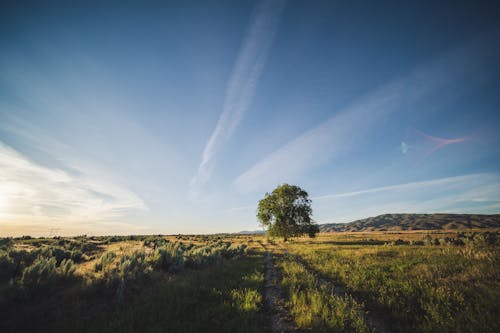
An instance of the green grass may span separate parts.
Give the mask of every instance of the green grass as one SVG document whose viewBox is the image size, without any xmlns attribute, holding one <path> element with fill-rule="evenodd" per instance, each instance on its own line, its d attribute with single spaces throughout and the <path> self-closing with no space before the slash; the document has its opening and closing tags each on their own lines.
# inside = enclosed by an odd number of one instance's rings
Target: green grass
<svg viewBox="0 0 500 333">
<path fill-rule="evenodd" d="M 368 307 L 384 318 L 396 331 L 435 332 L 499 332 L 500 266 L 497 246 L 446 246 L 374 245 L 370 246 L 352 245 L 341 246 L 324 243 L 305 244 L 297 243 L 289 246 L 290 251 L 310 264 L 313 269 L 332 280 L 346 286 L 349 291 L 359 299 L 365 300 Z"/>
<path fill-rule="evenodd" d="M 175 236 L 118 236 L 33 239 L 0 239 L 0 332 L 269 332 L 271 310 L 264 306 L 264 261 L 261 236 L 204 235 L 179 235 Z M 367 332 L 372 328 L 365 318 L 367 313 L 396 332 L 500 332 L 500 294 L 499 235 L 497 231 L 447 233 L 359 233 L 321 234 L 315 239 L 296 239 L 285 244 L 271 241 L 265 246 L 283 254 L 277 257 L 276 264 L 281 277 L 280 284 L 290 316 L 300 330 L 314 332 Z M 333 286 L 344 286 L 349 296 L 339 297 L 333 291 Z"/>
<path fill-rule="evenodd" d="M 92 286 L 84 290 L 74 285 L 61 292 L 55 290 L 29 299 L 19 300 L 3 312 L 2 332 L 32 332 L 36 331 L 65 332 L 197 332 L 205 331 L 230 332 L 262 332 L 266 325 L 264 314 L 262 310 L 263 260 L 261 255 L 251 255 L 243 258 L 227 261 L 219 265 L 202 270 L 188 270 L 173 276 L 151 276 L 147 283 L 129 284 L 123 297 L 117 297 L 116 291 L 103 286 Z"/>
<path fill-rule="evenodd" d="M 211 331 L 224 332 L 263 332 L 267 324 L 263 307 L 263 252 L 253 251 L 247 252 L 247 245 L 236 237 L 219 236 L 199 238 L 194 236 L 190 238 L 197 243 L 183 243 L 154 236 L 128 240 L 108 238 L 100 239 L 24 239 L 5 242 L 0 250 L 0 265 L 3 269 L 0 282 L 0 332 L 7 332 L 189 332 Z M 83 252 L 84 262 L 76 265 L 70 258 L 71 249 L 76 246 L 89 252 Z M 75 274 L 77 265 L 81 271 Z M 15 245 L 20 243 L 22 250 Z"/>
<path fill-rule="evenodd" d="M 334 295 L 331 286 L 324 285 L 312 274 L 306 270 L 303 266 L 294 261 L 290 256 L 283 256 L 280 261 L 280 265 L 282 276 L 282 288 L 285 294 L 287 302 L 286 304 L 297 326 L 301 329 L 311 330 L 315 332 L 368 332 L 369 330 L 363 318 L 363 306 L 350 297 L 345 298 Z"/>
</svg>

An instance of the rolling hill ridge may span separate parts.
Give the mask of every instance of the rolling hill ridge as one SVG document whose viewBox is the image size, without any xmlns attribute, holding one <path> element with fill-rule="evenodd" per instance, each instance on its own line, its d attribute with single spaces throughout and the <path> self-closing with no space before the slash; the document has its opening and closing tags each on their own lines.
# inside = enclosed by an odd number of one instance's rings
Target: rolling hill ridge
<svg viewBox="0 0 500 333">
<path fill-rule="evenodd" d="M 438 213 L 434 214 L 385 214 L 373 217 L 362 219 L 347 223 L 337 223 L 319 224 L 320 232 L 342 232 L 365 231 L 389 231 L 412 230 L 442 230 L 459 229 L 482 228 L 500 228 L 500 214 L 487 215 L 475 214 L 453 214 Z"/>
</svg>

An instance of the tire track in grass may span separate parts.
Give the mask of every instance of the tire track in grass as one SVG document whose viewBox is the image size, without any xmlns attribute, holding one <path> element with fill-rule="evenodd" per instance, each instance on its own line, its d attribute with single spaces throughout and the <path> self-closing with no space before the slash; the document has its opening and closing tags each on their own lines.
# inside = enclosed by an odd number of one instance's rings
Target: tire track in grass
<svg viewBox="0 0 500 333">
<path fill-rule="evenodd" d="M 285 255 L 290 257 L 294 261 L 301 266 L 316 278 L 320 285 L 330 289 L 337 296 L 346 299 L 350 296 L 357 302 L 364 304 L 364 300 L 351 294 L 346 291 L 345 287 L 324 274 L 315 269 L 305 260 L 299 256 L 290 254 L 286 247 L 280 244 Z M 385 321 L 383 320 L 372 312 L 361 313 L 367 325 L 376 333 L 392 333 Z"/>
<path fill-rule="evenodd" d="M 262 242 L 258 241 L 265 250 L 265 272 L 264 297 L 267 308 L 269 309 L 271 325 L 271 329 L 273 333 L 281 333 L 297 331 L 297 329 L 290 320 L 291 317 L 285 306 L 285 302 L 281 292 L 278 273 L 274 264 L 273 249 L 269 249 L 269 247 Z"/>
</svg>

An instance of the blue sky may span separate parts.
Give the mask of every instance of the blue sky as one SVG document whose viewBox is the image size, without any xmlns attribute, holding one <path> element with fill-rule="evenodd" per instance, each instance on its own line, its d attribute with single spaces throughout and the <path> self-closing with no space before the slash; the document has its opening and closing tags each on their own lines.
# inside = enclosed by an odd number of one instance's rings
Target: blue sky
<svg viewBox="0 0 500 333">
<path fill-rule="evenodd" d="M 257 229 L 256 204 L 265 193 L 284 181 L 307 189 L 313 200 L 314 219 L 318 222 L 345 222 L 384 213 L 417 212 L 500 213 L 500 43 L 499 8 L 492 2 L 434 2 L 252 1 L 22 2 L 1 2 L 0 16 L 0 235 L 195 233 L 228 232 Z"/>
</svg>

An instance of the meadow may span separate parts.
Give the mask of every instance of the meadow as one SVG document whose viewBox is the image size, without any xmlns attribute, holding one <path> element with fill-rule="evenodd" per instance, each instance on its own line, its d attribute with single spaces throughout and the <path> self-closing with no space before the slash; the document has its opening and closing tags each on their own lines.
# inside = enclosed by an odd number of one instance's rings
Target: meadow
<svg viewBox="0 0 500 333">
<path fill-rule="evenodd" d="M 500 271 L 499 258 L 500 232 L 494 229 L 460 231 L 364 232 L 322 233 L 315 238 L 296 238 L 287 242 L 258 235 L 205 235 L 69 237 L 39 238 L 0 238 L 0 332 L 278 332 L 281 326 L 293 331 L 316 332 L 498 332 L 500 328 Z"/>
</svg>

